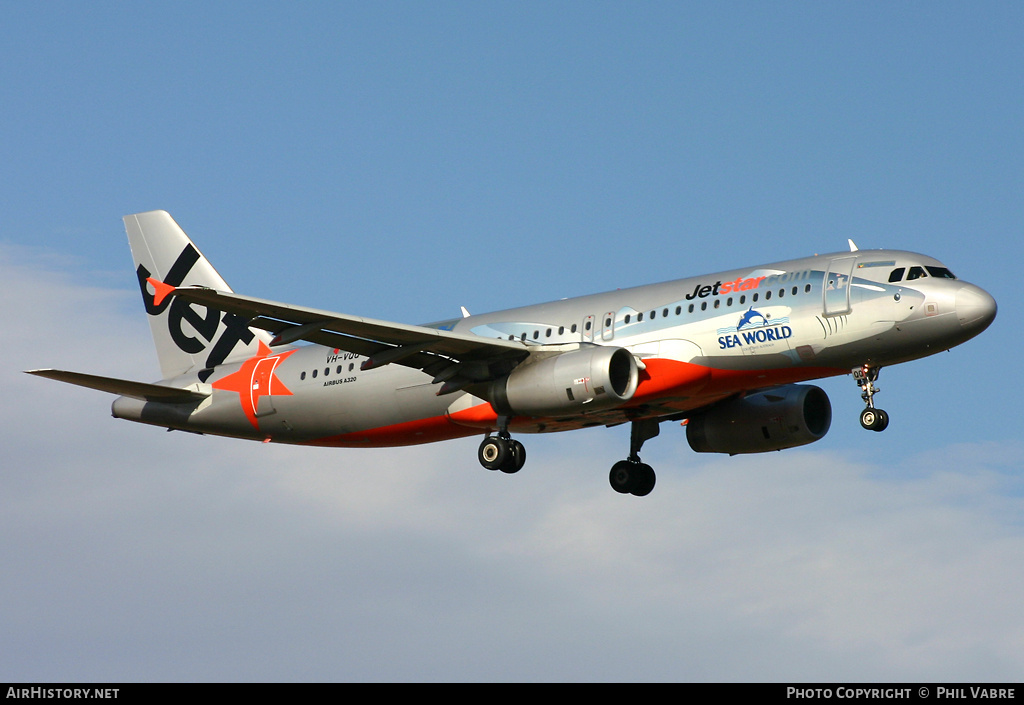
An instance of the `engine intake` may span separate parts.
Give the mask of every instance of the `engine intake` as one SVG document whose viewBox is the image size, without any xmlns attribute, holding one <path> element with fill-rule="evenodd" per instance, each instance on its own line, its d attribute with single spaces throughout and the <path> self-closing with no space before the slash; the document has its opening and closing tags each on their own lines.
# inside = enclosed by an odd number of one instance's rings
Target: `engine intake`
<svg viewBox="0 0 1024 705">
<path fill-rule="evenodd" d="M 615 408 L 631 399 L 639 383 L 639 370 L 634 356 L 627 349 L 605 346 L 595 346 L 529 360 L 514 369 L 508 376 L 492 383 L 490 399 L 496 410 L 503 415 L 561 416 Z"/>
<path fill-rule="evenodd" d="M 831 421 L 831 405 L 827 394 L 818 387 L 809 385 L 785 385 L 726 402 L 690 419 L 687 425 L 687 439 L 693 451 L 727 453 L 731 455 L 779 450 L 808 444 L 821 439 L 828 432 Z"/>
</svg>

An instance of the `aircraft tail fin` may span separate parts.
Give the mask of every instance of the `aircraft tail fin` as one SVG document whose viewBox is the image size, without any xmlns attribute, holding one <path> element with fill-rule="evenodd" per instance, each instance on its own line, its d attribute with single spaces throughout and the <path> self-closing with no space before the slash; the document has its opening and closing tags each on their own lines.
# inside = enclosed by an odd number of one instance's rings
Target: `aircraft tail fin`
<svg viewBox="0 0 1024 705">
<path fill-rule="evenodd" d="M 215 366 L 231 358 L 256 354 L 259 341 L 268 342 L 272 336 L 264 331 L 250 329 L 245 319 L 184 301 L 168 294 L 176 287 L 199 286 L 226 292 L 233 291 L 208 260 L 199 251 L 181 228 L 166 211 L 159 210 L 125 216 L 124 221 L 140 287 L 164 379 L 171 379 L 192 370 L 197 372 L 204 382 Z"/>
</svg>

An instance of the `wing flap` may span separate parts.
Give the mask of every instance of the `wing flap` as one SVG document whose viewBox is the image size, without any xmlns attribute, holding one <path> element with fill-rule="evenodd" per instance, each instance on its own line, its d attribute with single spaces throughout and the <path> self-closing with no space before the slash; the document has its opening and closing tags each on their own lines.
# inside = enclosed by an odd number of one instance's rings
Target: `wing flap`
<svg viewBox="0 0 1024 705">
<path fill-rule="evenodd" d="M 27 370 L 26 373 L 97 390 L 147 401 L 170 403 L 196 403 L 206 398 L 208 394 L 186 389 L 87 374 L 54 369 L 39 369 L 35 370 Z"/>
</svg>

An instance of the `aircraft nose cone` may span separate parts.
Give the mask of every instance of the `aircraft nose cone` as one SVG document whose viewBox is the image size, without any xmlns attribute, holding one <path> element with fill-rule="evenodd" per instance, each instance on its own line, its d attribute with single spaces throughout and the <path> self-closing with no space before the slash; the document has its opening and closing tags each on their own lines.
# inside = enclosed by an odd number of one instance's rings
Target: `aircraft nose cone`
<svg viewBox="0 0 1024 705">
<path fill-rule="evenodd" d="M 955 300 L 955 308 L 962 328 L 979 333 L 989 326 L 994 319 L 997 311 L 997 305 L 993 297 L 981 288 L 971 285 L 966 285 L 957 292 Z"/>
</svg>

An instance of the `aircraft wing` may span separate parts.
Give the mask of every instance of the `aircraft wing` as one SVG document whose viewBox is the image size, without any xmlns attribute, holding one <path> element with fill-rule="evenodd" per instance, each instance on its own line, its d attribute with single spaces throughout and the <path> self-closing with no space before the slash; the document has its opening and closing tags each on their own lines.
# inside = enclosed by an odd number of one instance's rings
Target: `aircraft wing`
<svg viewBox="0 0 1024 705">
<path fill-rule="evenodd" d="M 459 376 L 464 383 L 489 379 L 502 371 L 506 372 L 531 354 L 526 345 L 519 341 L 486 338 L 427 327 L 382 321 L 297 306 L 203 288 L 182 287 L 174 290 L 173 295 L 193 303 L 237 315 L 249 320 L 249 326 L 270 331 L 277 336 L 271 345 L 280 345 L 302 340 L 355 353 L 369 358 L 363 365 L 363 370 L 394 363 L 416 368 L 435 376 L 435 381 L 447 381 Z"/>
<path fill-rule="evenodd" d="M 209 394 L 186 389 L 87 374 L 53 369 L 26 370 L 27 373 L 97 390 L 148 401 L 171 403 L 194 403 L 205 399 Z"/>
</svg>

